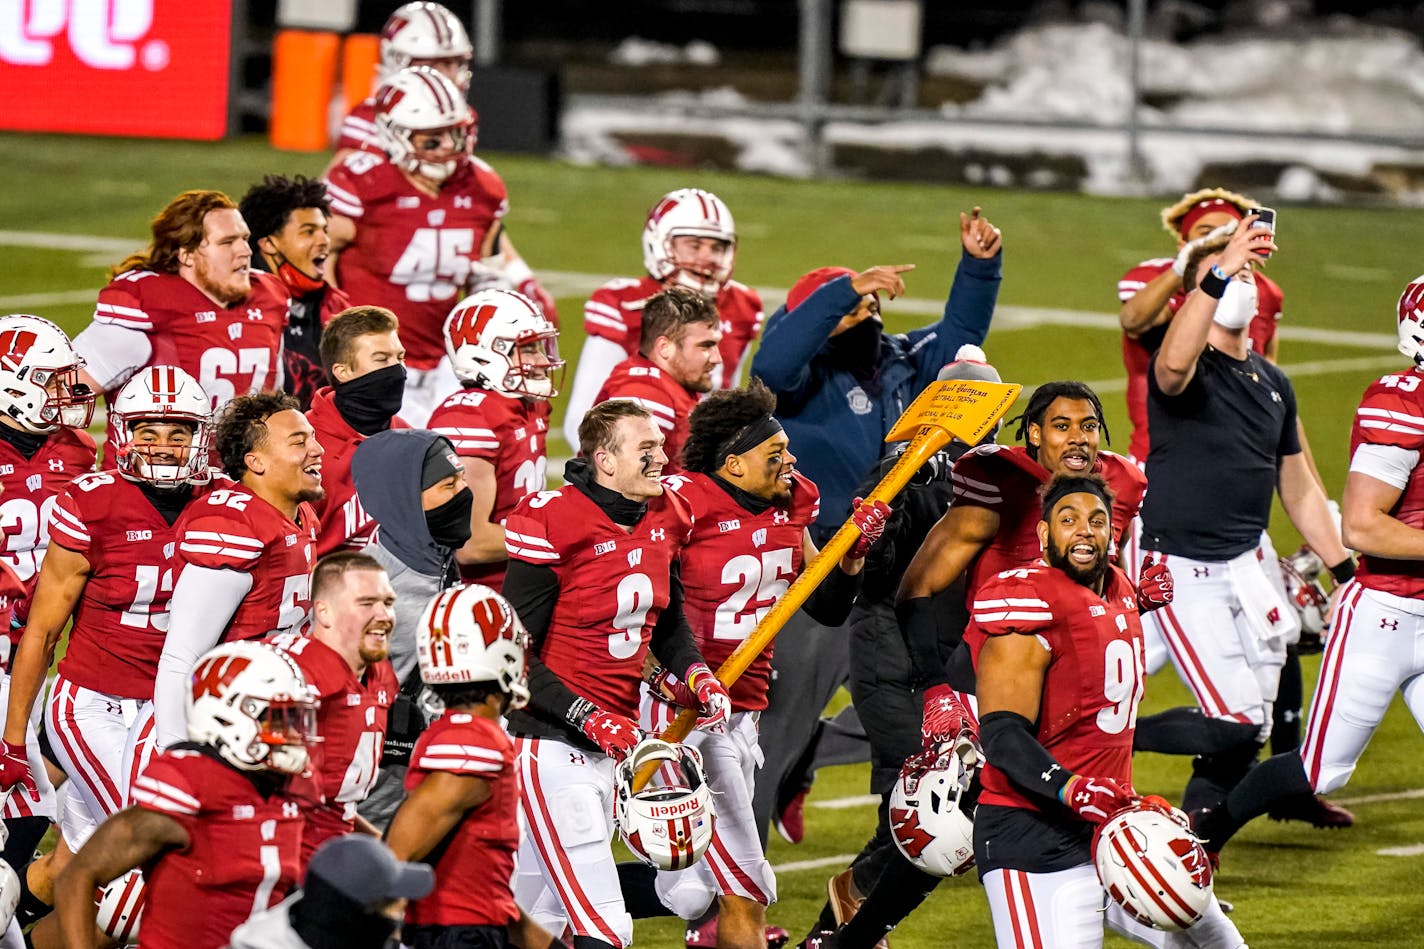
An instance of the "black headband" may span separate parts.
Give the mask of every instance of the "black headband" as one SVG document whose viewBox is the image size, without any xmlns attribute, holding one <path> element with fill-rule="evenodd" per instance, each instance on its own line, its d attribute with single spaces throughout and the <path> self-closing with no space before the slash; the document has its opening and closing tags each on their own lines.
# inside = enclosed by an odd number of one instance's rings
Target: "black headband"
<svg viewBox="0 0 1424 949">
<path fill-rule="evenodd" d="M 766 414 L 743 427 L 720 446 L 716 457 L 724 462 L 727 456 L 743 454 L 765 441 L 783 432 L 782 426 L 772 414 Z"/>
</svg>

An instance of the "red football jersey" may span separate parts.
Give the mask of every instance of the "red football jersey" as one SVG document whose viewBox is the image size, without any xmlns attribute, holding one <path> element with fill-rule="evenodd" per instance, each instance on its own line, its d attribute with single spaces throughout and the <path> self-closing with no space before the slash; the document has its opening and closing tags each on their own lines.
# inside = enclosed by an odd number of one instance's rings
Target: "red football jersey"
<svg viewBox="0 0 1424 949">
<path fill-rule="evenodd" d="M 670 596 L 670 567 L 689 536 L 693 517 L 686 501 L 671 487 L 648 502 L 648 509 L 631 534 L 619 526 L 575 486 L 530 495 L 520 502 L 506 522 L 506 543 L 510 558 L 552 568 L 559 579 L 559 594 L 539 653 L 543 661 L 570 689 L 607 710 L 636 720 L 643 664 L 654 627 Z"/>
<path fill-rule="evenodd" d="M 1382 376 L 1366 389 L 1356 413 L 1350 438 L 1351 468 L 1391 484 L 1395 484 L 1393 472 L 1374 472 L 1368 462 L 1358 454 L 1361 446 L 1385 446 L 1411 452 L 1424 451 L 1424 374 L 1416 367 L 1406 371 Z M 1424 561 L 1390 559 L 1362 554 L 1355 578 L 1366 587 L 1402 597 L 1424 598 Z M 1390 514 L 1407 526 L 1424 530 L 1424 470 L 1416 464 L 1410 471 L 1401 493 Z"/>
<path fill-rule="evenodd" d="M 421 191 L 382 155 L 356 151 L 328 173 L 328 190 L 332 212 L 358 222 L 355 241 L 340 252 L 337 263 L 338 282 L 356 304 L 384 306 L 399 314 L 408 363 L 414 369 L 432 369 L 445 355 L 443 328 L 447 315 L 466 286 L 486 236 L 509 209 L 504 182 L 489 165 L 474 157 L 462 162 L 434 198 Z"/>
<path fill-rule="evenodd" d="M 503 524 L 519 502 L 527 495 L 544 490 L 547 484 L 546 440 L 551 408 L 547 401 L 508 397 L 488 390 L 468 388 L 451 395 L 433 412 L 426 426 L 449 439 L 460 456 L 485 459 L 495 467 L 496 493 L 490 522 Z M 505 562 L 459 566 L 462 581 L 485 584 L 498 592 L 501 588 L 505 572 Z"/>
<path fill-rule="evenodd" d="M 0 438 L 0 558 L 26 586 L 25 603 L 19 607 L 22 616 L 27 614 L 28 596 L 32 595 L 37 574 L 49 541 L 47 526 L 58 496 L 76 476 L 94 470 L 97 450 L 93 439 L 85 432 L 61 427 L 50 435 L 34 456 L 28 459 L 10 442 Z"/>
<path fill-rule="evenodd" d="M 306 416 L 325 452 L 322 461 L 322 485 L 326 492 L 322 500 L 312 503 L 320 522 L 316 545 L 316 558 L 340 550 L 362 550 L 367 544 L 377 524 L 362 508 L 350 472 L 351 461 L 356 449 L 366 437 L 351 427 L 342 417 L 334 402 L 333 389 L 327 385 L 316 392 Z M 391 429 L 401 429 L 410 427 L 397 416 L 391 423 Z"/>
<path fill-rule="evenodd" d="M 1017 634 L 1038 636 L 1053 654 L 1045 674 L 1035 737 L 1069 772 L 1112 779 L 1130 787 L 1132 742 L 1145 676 L 1144 646 L 1135 588 L 1120 569 L 1110 566 L 1103 596 L 1041 562 L 990 577 L 974 591 L 965 638 L 977 669 L 981 649 L 989 636 Z M 990 761 L 983 767 L 981 802 L 1039 810 L 1041 805 L 1023 793 Z"/>
<path fill-rule="evenodd" d="M 1124 335 L 1122 339 L 1123 362 L 1127 373 L 1126 399 L 1132 428 L 1129 450 L 1130 455 L 1139 461 L 1146 461 L 1150 445 L 1147 410 L 1147 374 L 1150 357 L 1161 344 L 1167 324 L 1163 324 L 1134 339 Z M 1258 302 L 1257 312 L 1249 325 L 1248 334 L 1252 350 L 1264 354 L 1276 333 L 1282 310 L 1283 296 L 1279 286 L 1261 273 L 1255 273 Z M 1158 258 L 1145 261 L 1130 270 L 1118 281 L 1119 302 L 1127 302 L 1152 280 L 1169 270 L 1176 258 Z M 1186 292 L 1180 289 L 1169 300 L 1167 305 L 1174 315 L 1186 298 Z"/>
<path fill-rule="evenodd" d="M 60 495 L 50 517 L 49 532 L 52 543 L 84 555 L 91 569 L 75 613 L 67 650 L 59 666 L 60 673 L 71 682 L 100 693 L 135 699 L 152 699 L 157 668 L 169 624 L 168 606 L 174 583 L 176 532 L 134 482 L 111 471 L 81 475 Z M 200 503 L 201 492 L 188 504 Z"/>
<path fill-rule="evenodd" d="M 647 299 L 666 288 L 663 284 L 649 276 L 641 278 L 617 278 L 606 283 L 594 292 L 585 304 L 584 325 L 586 334 L 601 337 L 621 345 L 630 358 L 638 352 L 641 328 L 641 315 Z M 740 362 L 752 342 L 760 336 L 764 315 L 761 298 L 755 290 L 736 281 L 728 281 L 717 296 L 716 303 L 722 336 L 719 348 L 722 359 L 720 370 L 720 387 L 731 388 L 736 384 Z"/>
<path fill-rule="evenodd" d="M 251 573 L 253 584 L 227 626 L 221 642 L 258 639 L 277 633 L 304 630 L 310 610 L 310 574 L 313 564 L 318 519 L 310 504 L 300 503 L 296 522 L 287 519 L 280 511 L 239 484 L 212 489 L 199 503 L 188 506 L 176 523 L 178 571 L 186 564 Z"/>
<path fill-rule="evenodd" d="M 973 592 L 981 582 L 999 572 L 1035 562 L 1042 556 L 1036 528 L 1041 519 L 1042 501 L 1038 492 L 1050 479 L 1049 472 L 1029 457 L 1025 447 L 990 444 L 977 447 L 959 458 L 952 471 L 953 505 L 970 505 L 988 508 L 1000 514 L 1000 524 L 993 540 L 978 554 L 970 566 L 968 589 Z M 1104 477 L 1115 496 L 1112 513 L 1114 550 L 1139 509 L 1148 482 L 1140 469 L 1112 451 L 1100 450 L 1094 472 Z"/>
<path fill-rule="evenodd" d="M 23 626 L 15 626 L 12 622 L 16 606 L 26 594 L 26 587 L 8 565 L 0 561 L 0 629 L 6 633 L 0 637 L 0 673 L 8 672 L 11 658 L 24 632 Z M 22 813 L 13 814 L 9 816 L 32 816 L 27 810 Z"/>
<path fill-rule="evenodd" d="M 244 300 L 223 309 L 181 276 L 134 269 L 117 276 L 99 294 L 93 321 L 140 331 L 148 336 L 152 351 L 146 366 L 133 367 L 134 371 L 154 365 L 173 365 L 195 377 L 218 409 L 237 395 L 276 390 L 281 381 L 283 331 L 287 324 L 290 293 L 275 275 L 254 270 L 251 274 L 251 291 Z M 119 440 L 111 425 L 105 452 L 105 467 L 114 468 Z M 104 396 L 109 405 L 132 373 L 116 380 Z M 82 337 L 75 342 L 81 356 L 85 356 Z"/>
<path fill-rule="evenodd" d="M 772 506 L 760 514 L 750 513 L 708 475 L 692 473 L 676 477 L 679 493 L 688 500 L 695 518 L 690 538 L 680 556 L 681 574 L 685 594 L 684 611 L 704 659 L 715 671 L 747 637 L 802 570 L 804 530 L 819 514 L 819 492 L 812 481 L 795 472 L 791 504 L 787 507 Z M 766 709 L 771 669 L 772 647 L 770 643 L 729 689 L 735 711 Z"/>
<path fill-rule="evenodd" d="M 279 903 L 300 878 L 299 852 L 303 826 L 302 808 L 295 798 L 280 792 L 264 798 L 246 774 L 188 745 L 156 753 L 131 788 L 132 804 L 179 821 L 191 840 L 185 849 L 165 851 L 143 868 L 147 890 L 140 937 L 142 949 L 219 949 L 227 944 L 233 929 L 254 912 Z"/>
<path fill-rule="evenodd" d="M 378 775 L 388 711 L 399 690 L 399 683 L 389 660 L 370 665 L 359 680 L 340 653 L 313 637 L 291 632 L 275 637 L 269 642 L 291 655 L 320 699 L 316 730 L 321 739 L 312 756 L 313 768 L 321 787 L 323 805 L 309 809 L 302 844 L 303 866 L 321 842 L 353 831 L 357 805 L 366 799 Z"/>
<path fill-rule="evenodd" d="M 430 895 L 409 905 L 405 916 L 408 924 L 445 926 L 468 925 L 504 926 L 516 920 L 519 912 L 511 890 L 520 835 L 518 813 L 520 790 L 512 742 L 496 721 L 452 711 L 431 724 L 415 743 L 404 785 L 409 794 L 434 771 L 481 778 L 489 784 L 491 797 L 463 816 L 434 865 L 436 884 Z"/>
<path fill-rule="evenodd" d="M 689 391 L 641 355 L 635 355 L 617 365 L 594 399 L 594 405 L 613 398 L 624 398 L 636 401 L 649 411 L 665 438 L 663 449 L 669 460 L 664 469 L 665 475 L 681 471 L 680 451 L 689 433 L 689 414 L 698 401 L 698 395 Z"/>
</svg>

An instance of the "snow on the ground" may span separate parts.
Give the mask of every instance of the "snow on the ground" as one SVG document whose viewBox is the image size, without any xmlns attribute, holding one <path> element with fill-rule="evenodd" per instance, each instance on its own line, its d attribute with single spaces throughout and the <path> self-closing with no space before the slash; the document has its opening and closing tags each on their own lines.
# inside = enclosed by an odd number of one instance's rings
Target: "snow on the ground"
<svg viewBox="0 0 1424 949">
<path fill-rule="evenodd" d="M 1287 162 L 1275 192 L 1294 200 L 1334 200 L 1339 194 L 1321 178 L 1333 174 L 1361 176 L 1381 162 L 1421 166 L 1421 151 L 1394 145 L 1324 139 L 1319 135 L 1417 138 L 1424 127 L 1424 50 L 1412 34 L 1337 18 L 1290 25 L 1290 32 L 1237 34 L 1180 45 L 1148 39 L 1140 52 L 1144 93 L 1164 106 L 1139 108 L 1146 182 L 1131 178 L 1124 131 L 1089 127 L 1122 123 L 1130 100 L 1127 41 L 1113 26 L 1097 23 L 1030 26 L 982 52 L 938 47 L 926 54 L 925 71 L 988 83 L 978 100 L 941 106 L 942 122 L 923 118 L 871 123 L 835 121 L 824 126 L 825 142 L 896 148 L 936 147 L 1015 155 L 1031 152 L 1082 157 L 1089 170 L 1085 188 L 1106 193 L 1187 188 L 1207 162 Z M 814 168 L 800 123 L 787 117 L 763 118 L 733 89 L 653 95 L 635 105 L 570 95 L 563 119 L 564 150 L 573 160 L 624 163 L 631 159 L 616 138 L 617 133 L 673 132 L 720 136 L 740 147 L 738 165 L 745 170 L 788 176 L 809 176 Z M 679 47 L 628 39 L 614 55 L 626 63 L 717 61 L 717 51 L 703 43 Z M 1186 126 L 1241 129 L 1242 135 L 1184 135 L 1168 130 Z M 976 171 L 986 183 L 1006 183 L 1007 170 L 989 162 Z M 1011 124 L 1021 120 L 1082 124 L 1077 128 L 1047 128 Z M 1394 195 L 1405 203 L 1424 204 L 1424 192 Z M 1253 137 L 1252 130 L 1299 133 L 1288 137 Z M 750 114 L 719 118 L 719 108 Z"/>
</svg>

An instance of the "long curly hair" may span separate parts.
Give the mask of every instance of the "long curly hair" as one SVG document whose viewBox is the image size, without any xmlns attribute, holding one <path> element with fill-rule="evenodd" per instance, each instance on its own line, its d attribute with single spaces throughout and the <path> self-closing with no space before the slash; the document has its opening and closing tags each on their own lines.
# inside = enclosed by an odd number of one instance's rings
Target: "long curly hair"
<svg viewBox="0 0 1424 949">
<path fill-rule="evenodd" d="M 775 412 L 776 397 L 757 377 L 744 389 L 712 390 L 692 410 L 689 416 L 689 433 L 682 449 L 682 465 L 686 470 L 708 474 L 715 473 L 725 461 L 725 457 L 719 457 L 722 448 L 732 443 L 741 432 L 756 421 Z"/>
<path fill-rule="evenodd" d="M 196 249 L 205 238 L 205 217 L 210 211 L 232 209 L 239 207 L 226 194 L 217 191 L 192 190 L 183 192 L 158 213 L 150 223 L 152 240 L 145 249 L 130 255 L 109 271 L 109 279 L 131 270 L 147 270 L 160 273 L 175 274 L 179 272 L 179 252 Z"/>
</svg>

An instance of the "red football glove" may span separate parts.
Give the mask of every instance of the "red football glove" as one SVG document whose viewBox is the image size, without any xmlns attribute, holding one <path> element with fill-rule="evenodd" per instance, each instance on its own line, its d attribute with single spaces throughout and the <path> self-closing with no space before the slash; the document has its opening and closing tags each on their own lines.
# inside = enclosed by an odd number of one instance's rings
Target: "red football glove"
<svg viewBox="0 0 1424 949">
<path fill-rule="evenodd" d="M 697 697 L 686 684 L 661 665 L 656 665 L 647 679 L 655 696 L 683 708 L 697 708 L 698 704 Z"/>
<path fill-rule="evenodd" d="M 873 545 L 882 535 L 893 509 L 880 499 L 868 502 L 861 498 L 855 498 L 852 520 L 861 533 L 847 555 L 851 559 L 861 559 L 865 557 Z"/>
<path fill-rule="evenodd" d="M 1137 589 L 1137 600 L 1139 612 L 1144 614 L 1168 605 L 1173 601 L 1173 592 L 1174 582 L 1170 571 L 1164 561 L 1153 562 L 1153 554 L 1148 554 L 1144 557 Z"/>
<path fill-rule="evenodd" d="M 732 706 L 728 692 L 705 663 L 698 662 L 691 665 L 686 671 L 687 687 L 694 693 L 699 717 L 696 728 L 704 730 L 710 730 L 726 724 L 732 713 Z"/>
<path fill-rule="evenodd" d="M 1080 818 L 1094 825 L 1102 824 L 1118 811 L 1134 802 L 1138 796 L 1129 788 L 1125 788 L 1113 779 L 1073 775 L 1060 791 L 1062 802 L 1073 810 Z"/>
<path fill-rule="evenodd" d="M 622 761 L 644 736 L 641 730 L 634 722 L 623 716 L 597 708 L 584 719 L 580 727 L 583 733 L 587 737 L 605 754 L 617 761 Z"/>
<path fill-rule="evenodd" d="M 27 793 L 31 799 L 38 801 L 39 795 L 36 783 L 30 768 L 25 745 L 3 741 L 3 752 L 0 752 L 0 791 L 9 791 L 18 787 Z"/>
<path fill-rule="evenodd" d="M 516 289 L 522 294 L 535 302 L 540 308 L 547 319 L 557 328 L 559 324 L 555 301 L 551 294 L 542 286 L 536 278 L 530 277 L 519 284 Z"/>
<path fill-rule="evenodd" d="M 954 690 L 948 684 L 938 684 L 926 689 L 924 697 L 924 714 L 922 724 L 922 738 L 925 749 L 932 749 L 940 744 L 954 740 L 962 733 L 970 730 L 971 716 Z"/>
</svg>

